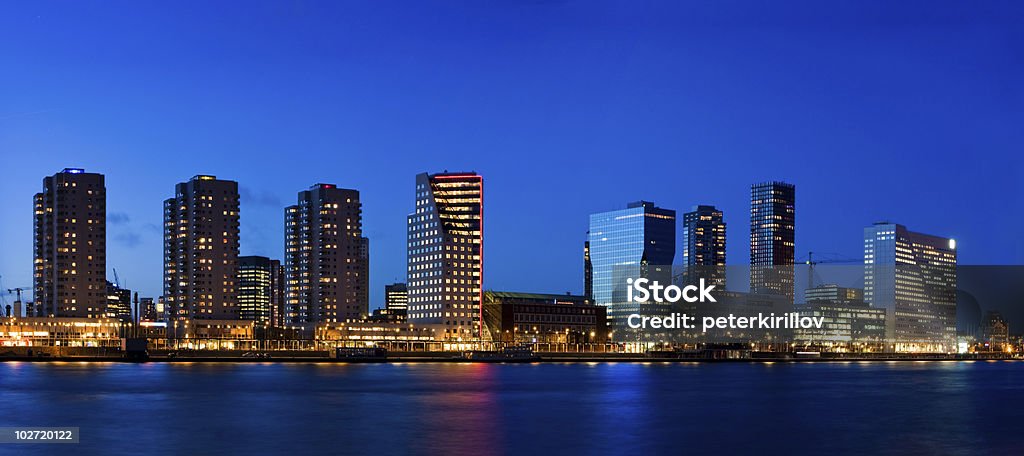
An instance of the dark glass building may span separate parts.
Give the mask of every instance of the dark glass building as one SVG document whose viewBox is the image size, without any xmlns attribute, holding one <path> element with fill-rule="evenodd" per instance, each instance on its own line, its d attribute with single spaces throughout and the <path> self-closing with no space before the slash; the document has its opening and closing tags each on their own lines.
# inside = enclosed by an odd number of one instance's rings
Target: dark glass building
<svg viewBox="0 0 1024 456">
<path fill-rule="evenodd" d="M 726 224 L 723 219 L 723 212 L 713 206 L 699 205 L 694 210 L 683 215 L 682 239 L 682 264 L 684 271 L 686 283 L 696 283 L 701 277 L 708 283 L 716 284 L 720 289 L 725 289 L 726 241 Z"/>
<path fill-rule="evenodd" d="M 675 254 L 675 211 L 658 207 L 652 202 L 640 201 L 628 204 L 625 209 L 594 214 L 590 216 L 588 240 L 593 274 L 593 303 L 609 307 L 609 315 L 616 324 L 615 319 L 640 311 L 635 303 L 626 302 L 626 279 L 662 275 L 659 281 L 664 284 L 671 283 L 671 267 Z M 657 309 L 644 309 L 643 314 L 659 313 Z"/>
<path fill-rule="evenodd" d="M 406 283 L 394 283 L 389 285 L 385 285 L 385 308 L 391 310 L 400 310 L 404 311 L 408 309 L 409 295 L 407 285 Z"/>
<path fill-rule="evenodd" d="M 794 295 L 795 228 L 795 186 L 784 182 L 767 182 L 753 185 L 751 189 L 750 230 L 750 292 L 755 293 L 784 295 L 792 302 Z"/>
<path fill-rule="evenodd" d="M 243 256 L 238 258 L 238 295 L 239 315 L 241 320 L 251 320 L 263 323 L 270 321 L 272 312 L 273 288 L 273 274 L 272 261 L 269 257 L 257 256 Z"/>
<path fill-rule="evenodd" d="M 584 241 L 584 296 L 589 302 L 593 302 L 593 266 L 590 255 L 590 245 L 589 241 Z"/>
<path fill-rule="evenodd" d="M 116 284 L 108 281 L 106 282 L 107 296 L 107 304 L 104 316 L 108 318 L 115 318 L 124 322 L 132 321 L 132 290 L 123 288 Z"/>
<path fill-rule="evenodd" d="M 270 259 L 270 277 L 271 281 L 270 300 L 270 321 L 272 326 L 281 326 L 285 325 L 285 319 L 287 303 L 286 296 L 286 280 L 285 269 L 280 260 L 274 259 Z"/>
</svg>

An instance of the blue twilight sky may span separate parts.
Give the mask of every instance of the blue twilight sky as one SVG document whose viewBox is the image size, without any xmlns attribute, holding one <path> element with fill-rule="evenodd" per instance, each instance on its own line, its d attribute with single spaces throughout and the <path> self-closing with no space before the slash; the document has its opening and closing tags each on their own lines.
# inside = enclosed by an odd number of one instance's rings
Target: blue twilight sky
<svg viewBox="0 0 1024 456">
<path fill-rule="evenodd" d="M 863 226 L 885 218 L 915 230 L 957 238 L 962 264 L 1024 264 L 1022 200 L 1024 116 L 1024 3 L 1013 1 L 957 2 L 819 2 L 537 1 L 278 2 L 4 2 L 0 7 L 0 271 L 4 287 L 31 285 L 31 200 L 43 177 L 71 165 L 107 174 L 109 267 L 146 297 L 161 291 L 161 204 L 176 183 L 203 172 L 239 181 L 242 191 L 242 253 L 280 257 L 283 250 L 283 208 L 312 183 L 328 182 L 362 191 L 365 233 L 371 240 L 372 308 L 382 303 L 382 285 L 405 278 L 405 217 L 413 207 L 415 173 L 472 169 L 484 174 L 486 193 L 485 288 L 551 292 L 582 291 L 581 251 L 589 213 L 621 208 L 629 201 L 646 199 L 681 213 L 697 203 L 717 204 L 727 214 L 729 263 L 748 262 L 748 195 L 751 182 L 780 178 L 797 184 L 797 250 L 861 256 Z"/>
</svg>

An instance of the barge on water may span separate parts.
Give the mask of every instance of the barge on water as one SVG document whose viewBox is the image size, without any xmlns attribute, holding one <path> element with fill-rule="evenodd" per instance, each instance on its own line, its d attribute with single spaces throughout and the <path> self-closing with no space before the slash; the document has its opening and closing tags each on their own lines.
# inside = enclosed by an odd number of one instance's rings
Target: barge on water
<svg viewBox="0 0 1024 456">
<path fill-rule="evenodd" d="M 460 358 L 467 361 L 478 362 L 512 363 L 519 362 L 535 362 L 541 360 L 540 356 L 534 353 L 532 347 L 526 346 L 516 346 L 494 351 L 476 350 L 468 351 L 464 352 Z"/>
<path fill-rule="evenodd" d="M 336 359 L 347 361 L 383 361 L 387 359 L 388 351 L 386 348 L 378 347 L 338 347 L 336 350 Z"/>
</svg>

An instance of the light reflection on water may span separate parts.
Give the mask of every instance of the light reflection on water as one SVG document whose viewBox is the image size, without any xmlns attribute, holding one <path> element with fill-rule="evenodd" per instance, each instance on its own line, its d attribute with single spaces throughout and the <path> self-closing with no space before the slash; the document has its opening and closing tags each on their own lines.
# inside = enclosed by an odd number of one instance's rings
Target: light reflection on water
<svg viewBox="0 0 1024 456">
<path fill-rule="evenodd" d="M 642 363 L 569 363 L 520 365 L 405 363 L 396 364 L 182 363 L 11 363 L 0 363 L 0 403 L 5 408 L 4 426 L 80 426 L 82 443 L 73 449 L 80 454 L 146 453 L 151 454 L 367 454 L 681 453 L 759 453 L 811 454 L 840 453 L 871 454 L 1019 454 L 1024 446 L 1016 431 L 1024 408 L 1024 362 L 930 362 L 778 363 Z M 66 447 L 22 445 L 13 454 L 47 454 Z M 5 444 L 0 453 L 16 450 Z"/>
</svg>

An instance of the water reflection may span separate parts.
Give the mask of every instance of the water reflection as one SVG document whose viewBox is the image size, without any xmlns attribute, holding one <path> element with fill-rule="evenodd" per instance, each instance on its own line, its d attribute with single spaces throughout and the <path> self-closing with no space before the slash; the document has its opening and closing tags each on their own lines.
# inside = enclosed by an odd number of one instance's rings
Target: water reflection
<svg viewBox="0 0 1024 456">
<path fill-rule="evenodd" d="M 755 453 L 767 451 L 797 454 L 849 453 L 936 454 L 1013 453 L 1021 448 L 1015 429 L 1024 405 L 1023 362 L 866 363 L 797 364 L 687 364 L 573 363 L 518 365 L 466 364 L 239 364 L 0 363 L 0 402 L 5 406 L 5 425 L 81 426 L 83 454 L 108 453 L 112 449 L 137 448 L 151 454 L 331 453 L 378 454 L 671 453 Z M 53 447 L 19 447 L 18 454 L 46 454 Z"/>
</svg>

